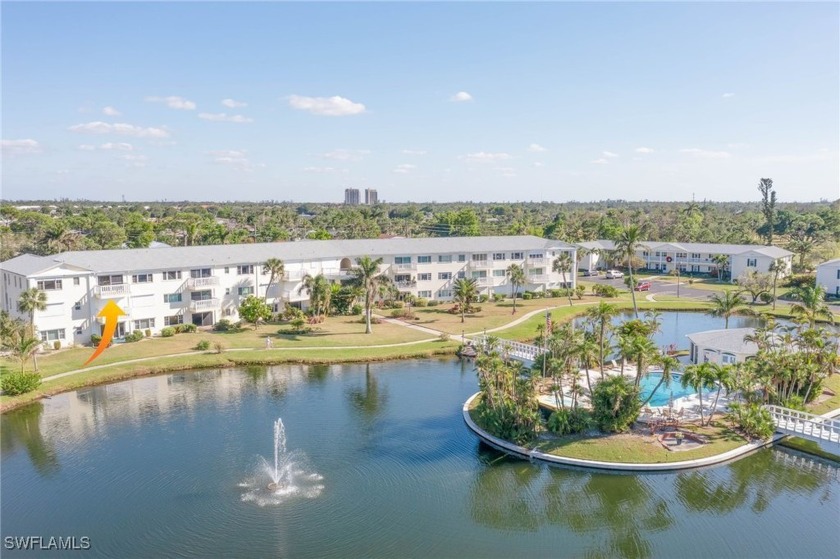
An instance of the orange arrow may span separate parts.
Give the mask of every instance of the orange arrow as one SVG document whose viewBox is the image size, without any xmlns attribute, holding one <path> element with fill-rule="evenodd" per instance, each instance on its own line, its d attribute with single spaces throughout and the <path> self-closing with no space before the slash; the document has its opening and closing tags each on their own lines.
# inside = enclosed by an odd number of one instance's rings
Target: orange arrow
<svg viewBox="0 0 840 559">
<path fill-rule="evenodd" d="M 105 319 L 105 325 L 100 343 L 90 358 L 82 366 L 86 366 L 95 359 L 109 346 L 116 328 L 119 316 L 124 316 L 127 314 L 111 299 L 100 312 L 97 316 Z"/>
</svg>

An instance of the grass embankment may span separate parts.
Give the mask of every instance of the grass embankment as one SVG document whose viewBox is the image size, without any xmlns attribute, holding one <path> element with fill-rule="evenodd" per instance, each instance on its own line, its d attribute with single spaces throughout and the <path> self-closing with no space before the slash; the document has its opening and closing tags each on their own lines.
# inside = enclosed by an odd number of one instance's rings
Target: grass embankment
<svg viewBox="0 0 840 559">
<path fill-rule="evenodd" d="M 788 437 L 781 440 L 778 444 L 781 446 L 829 460 L 840 463 L 840 456 L 823 450 L 816 441 L 807 440 L 796 437 Z"/>
<path fill-rule="evenodd" d="M 434 341 L 404 346 L 331 349 L 313 348 L 251 350 L 217 353 L 210 352 L 175 356 L 165 356 L 145 362 L 116 364 L 103 368 L 82 372 L 58 379 L 46 381 L 35 391 L 19 396 L 0 396 L 0 412 L 4 412 L 43 397 L 83 387 L 101 384 L 138 376 L 158 374 L 174 371 L 192 369 L 220 368 L 250 365 L 267 365 L 287 363 L 330 364 L 352 362 L 365 362 L 430 357 L 435 355 L 452 354 L 457 349 L 458 343 Z"/>
<path fill-rule="evenodd" d="M 821 415 L 840 408 L 840 374 L 832 374 L 823 385 L 823 390 L 827 389 L 835 394 L 834 395 L 818 403 L 812 403 L 807 406 L 807 411 L 814 414 Z"/>
</svg>

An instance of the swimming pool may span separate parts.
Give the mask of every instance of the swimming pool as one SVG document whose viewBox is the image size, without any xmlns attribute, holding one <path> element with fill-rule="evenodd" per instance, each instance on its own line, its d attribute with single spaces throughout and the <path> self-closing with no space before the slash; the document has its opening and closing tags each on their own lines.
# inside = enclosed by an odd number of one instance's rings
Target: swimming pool
<svg viewBox="0 0 840 559">
<path fill-rule="evenodd" d="M 656 407 L 669 405 L 669 398 L 677 399 L 697 393 L 690 387 L 683 387 L 681 384 L 681 374 L 671 374 L 672 379 L 669 387 L 664 384 L 655 392 L 648 405 Z M 662 376 L 662 372 L 651 372 L 642 377 L 640 384 L 640 398 L 643 403 L 656 387 Z M 705 389 L 702 395 L 710 394 L 713 390 Z"/>
</svg>

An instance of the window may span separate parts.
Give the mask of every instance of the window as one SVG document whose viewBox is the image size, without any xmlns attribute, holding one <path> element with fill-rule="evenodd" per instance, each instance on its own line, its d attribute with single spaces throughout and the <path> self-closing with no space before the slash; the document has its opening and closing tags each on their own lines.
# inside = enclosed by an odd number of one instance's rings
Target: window
<svg viewBox="0 0 840 559">
<path fill-rule="evenodd" d="M 206 300 L 212 300 L 212 290 L 203 290 L 201 291 L 195 291 L 191 292 L 190 297 L 191 301 Z"/>
<path fill-rule="evenodd" d="M 487 276 L 487 270 L 480 270 L 472 273 L 472 277 L 473 279 L 486 278 Z"/>
<path fill-rule="evenodd" d="M 438 258 L 438 262 L 441 263 L 451 263 L 452 261 L 452 255 L 439 255 Z"/>
<path fill-rule="evenodd" d="M 493 270 L 493 276 L 496 277 L 505 277 L 506 275 L 506 270 L 502 269 L 496 269 L 498 270 Z"/>
<path fill-rule="evenodd" d="M 254 292 L 254 287 L 252 286 L 243 286 L 238 288 L 238 295 L 243 296 L 252 295 Z"/>
<path fill-rule="evenodd" d="M 152 283 L 153 279 L 153 274 L 149 273 L 144 274 L 137 274 L 132 276 L 132 283 Z"/>
<path fill-rule="evenodd" d="M 659 252 L 661 251 L 656 251 L 655 253 L 655 257 L 660 257 L 664 255 L 664 253 Z"/>
<path fill-rule="evenodd" d="M 211 277 L 212 273 L 210 268 L 203 268 L 201 269 L 194 269 L 190 271 L 190 278 L 200 278 Z"/>
<path fill-rule="evenodd" d="M 78 277 L 74 277 L 73 280 L 73 284 L 78 286 L 79 284 L 80 286 L 80 278 Z"/>
<path fill-rule="evenodd" d="M 155 324 L 155 318 L 150 318 L 146 319 L 137 320 L 133 321 L 135 331 L 136 330 L 140 330 L 154 328 Z"/>
<path fill-rule="evenodd" d="M 164 317 L 164 325 L 169 326 L 178 325 L 183 323 L 183 315 L 175 315 L 169 316 Z"/>
<path fill-rule="evenodd" d="M 506 260 L 506 256 L 505 253 L 493 253 L 493 260 L 496 261 L 501 261 Z"/>
<path fill-rule="evenodd" d="M 544 268 L 533 268 L 529 270 L 530 275 L 543 275 L 544 273 Z"/>
<path fill-rule="evenodd" d="M 840 269 L 838 269 L 837 272 L 837 279 L 840 279 Z"/>
<path fill-rule="evenodd" d="M 418 291 L 418 297 L 423 298 L 431 298 L 432 294 L 433 293 L 429 290 L 420 290 L 422 291 Z"/>
<path fill-rule="evenodd" d="M 447 297 L 452 297 L 452 290 L 446 289 L 442 289 L 438 291 L 438 297 L 449 298 Z"/>
<path fill-rule="evenodd" d="M 179 270 L 172 270 L 163 272 L 163 280 L 178 280 L 182 278 L 182 272 Z"/>
<path fill-rule="evenodd" d="M 459 254 L 458 257 L 458 262 L 465 262 L 466 260 L 466 255 L 464 254 Z"/>
<path fill-rule="evenodd" d="M 52 330 L 44 330 L 40 332 L 42 341 L 46 341 L 65 340 L 65 329 L 54 329 Z"/>
<path fill-rule="evenodd" d="M 487 254 L 472 254 L 471 258 L 473 262 L 486 262 L 487 260 Z"/>
<path fill-rule="evenodd" d="M 409 256 L 397 256 L 399 257 L 395 257 L 395 264 L 409 264 L 412 262 L 412 258 Z"/>
<path fill-rule="evenodd" d="M 462 279 L 466 277 L 466 275 L 465 271 L 460 271 L 458 272 L 457 273 L 457 278 Z"/>
<path fill-rule="evenodd" d="M 164 303 L 177 303 L 182 302 L 182 293 L 174 293 L 170 294 L 163 294 L 164 299 Z"/>
<path fill-rule="evenodd" d="M 529 260 L 530 259 L 541 259 L 543 258 L 543 254 L 541 253 L 532 253 L 528 255 Z"/>
<path fill-rule="evenodd" d="M 419 264 L 431 263 L 431 256 L 418 256 L 417 261 Z"/>
<path fill-rule="evenodd" d="M 699 259 L 701 256 L 701 254 L 699 253 L 692 253 L 691 257 L 695 259 Z"/>
<path fill-rule="evenodd" d="M 252 265 L 239 265 L 241 266 L 237 266 L 237 274 L 240 275 L 246 275 L 253 274 L 254 272 L 254 266 Z"/>
<path fill-rule="evenodd" d="M 106 275 L 104 276 L 98 276 L 98 286 L 120 285 L 124 283 L 122 275 Z"/>
<path fill-rule="evenodd" d="M 83 333 L 83 328 L 80 326 L 75 328 L 75 334 L 78 335 L 82 335 Z"/>
<path fill-rule="evenodd" d="M 439 272 L 438 275 L 438 279 L 441 280 L 450 280 L 452 277 L 452 272 Z"/>
<path fill-rule="evenodd" d="M 77 311 L 81 310 L 82 303 L 80 302 L 82 301 L 77 301 L 74 306 L 74 310 L 78 310 Z"/>
<path fill-rule="evenodd" d="M 433 278 L 431 273 L 421 273 L 419 274 L 418 275 L 418 281 L 429 281 Z"/>
<path fill-rule="evenodd" d="M 230 295 L 231 291 L 230 292 L 230 288 L 225 288 L 225 295 Z"/>
<path fill-rule="evenodd" d="M 757 259 L 747 259 L 747 267 L 756 267 L 757 265 Z"/>
<path fill-rule="evenodd" d="M 685 258 L 687 257 L 687 253 L 683 252 L 677 252 L 676 255 L 677 258 Z"/>
<path fill-rule="evenodd" d="M 230 268 L 228 267 L 224 267 L 224 272 L 225 274 L 229 274 L 230 270 Z"/>
<path fill-rule="evenodd" d="M 722 364 L 732 364 L 736 363 L 736 359 L 735 355 L 727 353 L 723 353 L 721 357 L 721 360 Z"/>
<path fill-rule="evenodd" d="M 62 289 L 62 280 L 57 279 L 55 280 L 42 280 L 37 282 L 37 286 L 39 290 L 45 291 L 60 290 Z"/>
<path fill-rule="evenodd" d="M 642 252 L 643 257 L 647 257 L 649 256 L 649 252 L 647 251 L 643 251 L 643 254 Z"/>
<path fill-rule="evenodd" d="M 514 260 L 520 260 L 524 259 L 524 253 L 522 252 L 515 252 L 511 253 L 511 259 Z"/>
</svg>

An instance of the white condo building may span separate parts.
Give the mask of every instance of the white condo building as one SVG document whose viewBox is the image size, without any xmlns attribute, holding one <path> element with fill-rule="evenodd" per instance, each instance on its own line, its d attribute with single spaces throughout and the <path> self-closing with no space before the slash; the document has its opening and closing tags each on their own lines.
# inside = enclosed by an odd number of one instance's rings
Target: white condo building
<svg viewBox="0 0 840 559">
<path fill-rule="evenodd" d="M 0 264 L 2 271 L 2 308 L 17 317 L 17 301 L 22 291 L 35 286 L 47 294 L 47 310 L 35 312 L 35 326 L 44 341 L 60 341 L 62 345 L 88 343 L 91 335 L 102 333 L 97 315 L 109 300 L 113 300 L 127 313 L 119 323 L 115 337 L 146 328 L 156 333 L 166 326 L 189 323 L 208 327 L 223 318 L 238 320 L 237 307 L 247 295 L 267 296 L 277 311 L 284 305 L 307 306 L 308 294 L 300 289 L 304 276 L 322 274 L 333 280 L 347 279 L 357 257 L 383 258 L 382 272 L 390 278 L 400 292 L 427 299 L 451 300 L 453 282 L 461 277 L 476 278 L 480 293 L 511 293 L 506 268 L 515 263 L 525 268 L 526 284 L 520 289 L 537 291 L 564 286 L 562 274 L 551 271 L 553 260 L 565 251 L 575 260 L 576 246 L 532 236 L 503 236 L 499 237 L 418 238 L 309 241 L 295 242 L 67 252 L 49 256 L 20 255 Z M 269 258 L 279 258 L 285 263 L 285 275 L 268 287 L 270 276 L 263 273 L 263 265 Z M 575 287 L 574 272 L 565 276 L 566 285 Z"/>
<path fill-rule="evenodd" d="M 788 276 L 791 272 L 793 252 L 775 246 L 663 242 L 642 242 L 643 247 L 635 254 L 644 264 L 639 268 L 666 273 L 678 268 L 681 272 L 717 274 L 717 265 L 714 260 L 715 255 L 724 255 L 728 258 L 725 270 L 731 279 L 737 279 L 743 272 L 753 270 L 760 273 L 768 273 L 772 262 L 781 261 L 783 268 L 781 276 Z M 577 243 L 580 253 L 578 269 L 590 271 L 609 267 L 609 254 L 614 248 L 614 242 L 606 240 Z"/>
<path fill-rule="evenodd" d="M 817 267 L 816 276 L 816 284 L 824 288 L 826 295 L 837 298 L 840 297 L 840 259 L 834 259 L 822 263 Z"/>
</svg>

